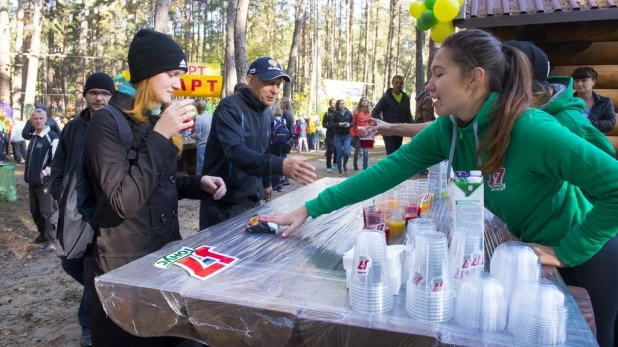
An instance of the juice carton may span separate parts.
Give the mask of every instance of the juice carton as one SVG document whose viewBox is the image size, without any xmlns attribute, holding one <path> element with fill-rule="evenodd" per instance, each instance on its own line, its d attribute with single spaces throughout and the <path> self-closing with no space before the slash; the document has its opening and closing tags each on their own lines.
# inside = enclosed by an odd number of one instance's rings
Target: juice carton
<svg viewBox="0 0 618 347">
<path fill-rule="evenodd" d="M 471 176 L 470 177 L 456 178 L 453 181 L 451 201 L 452 207 L 452 217 L 451 232 L 457 230 L 478 232 L 483 234 L 484 230 L 484 196 L 483 177 Z"/>
</svg>

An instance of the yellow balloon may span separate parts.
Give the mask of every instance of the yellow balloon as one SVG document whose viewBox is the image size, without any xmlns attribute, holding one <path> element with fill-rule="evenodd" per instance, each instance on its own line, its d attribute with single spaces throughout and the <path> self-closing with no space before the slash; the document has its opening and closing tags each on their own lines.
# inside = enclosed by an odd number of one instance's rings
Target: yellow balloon
<svg viewBox="0 0 618 347">
<path fill-rule="evenodd" d="M 437 43 L 442 43 L 447 37 L 455 32 L 455 29 L 451 22 L 442 22 L 440 21 L 434 25 L 431 30 L 430 34 L 432 39 Z"/>
<path fill-rule="evenodd" d="M 421 1 L 413 1 L 409 8 L 409 13 L 413 18 L 418 19 L 419 19 L 422 13 L 427 10 L 426 5 Z"/>
<path fill-rule="evenodd" d="M 464 5 L 464 0 L 458 0 L 459 7 L 462 8 L 460 7 Z"/>
<path fill-rule="evenodd" d="M 435 4 L 433 9 L 435 17 L 440 21 L 445 22 L 452 21 L 456 17 L 459 12 L 460 6 L 458 0 L 437 0 Z"/>
</svg>

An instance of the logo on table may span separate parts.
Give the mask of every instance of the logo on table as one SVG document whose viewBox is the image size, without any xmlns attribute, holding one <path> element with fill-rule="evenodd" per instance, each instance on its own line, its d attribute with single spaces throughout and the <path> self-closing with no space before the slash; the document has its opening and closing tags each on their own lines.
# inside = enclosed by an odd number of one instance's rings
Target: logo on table
<svg viewBox="0 0 618 347">
<path fill-rule="evenodd" d="M 507 188 L 504 182 L 505 168 L 500 168 L 497 172 L 491 175 L 488 184 L 489 188 L 490 186 L 491 191 L 503 191 Z"/>
<path fill-rule="evenodd" d="M 239 258 L 212 251 L 216 247 L 205 246 L 201 246 L 195 249 L 188 247 L 183 247 L 177 251 L 157 259 L 153 264 L 156 268 L 166 269 L 173 265 L 177 266 L 185 270 L 190 276 L 201 280 L 205 280 L 228 268 L 236 262 Z"/>
</svg>

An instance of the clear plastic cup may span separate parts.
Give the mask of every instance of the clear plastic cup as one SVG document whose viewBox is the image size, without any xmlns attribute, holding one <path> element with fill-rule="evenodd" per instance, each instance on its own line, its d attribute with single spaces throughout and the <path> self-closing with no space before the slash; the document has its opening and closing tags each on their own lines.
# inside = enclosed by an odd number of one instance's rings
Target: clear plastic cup
<svg viewBox="0 0 618 347">
<path fill-rule="evenodd" d="M 406 224 L 412 219 L 416 219 L 419 215 L 419 210 L 422 196 L 420 194 L 408 192 L 399 192 L 397 196 L 398 196 L 399 205 L 401 213 L 405 220 Z"/>
<path fill-rule="evenodd" d="M 443 233 L 433 232 L 419 232 L 415 238 L 415 243 L 409 270 L 409 277 L 406 287 L 406 310 L 409 315 L 414 318 L 428 321 L 443 322 L 451 319 L 454 311 L 454 292 L 448 266 L 448 250 L 446 237 Z"/>
<path fill-rule="evenodd" d="M 364 231 L 357 234 L 354 255 L 354 266 L 349 289 L 349 303 L 351 308 L 357 311 L 369 313 L 374 312 L 386 312 L 391 310 L 393 306 L 393 300 L 392 283 L 385 239 L 382 233 L 370 231 Z"/>
<path fill-rule="evenodd" d="M 560 345 L 566 341 L 568 313 L 565 294 L 551 282 L 543 279 L 538 281 L 521 283 L 513 293 L 510 304 L 509 311 L 508 331 L 520 341 L 527 344 L 547 346 Z"/>
<path fill-rule="evenodd" d="M 494 251 L 490 264 L 490 271 L 493 276 L 501 282 L 506 291 L 507 298 L 511 297 L 512 292 L 519 284 L 527 282 L 535 282 L 539 280 L 542 272 L 542 266 L 539 258 L 532 248 L 523 242 L 515 241 L 509 241 L 498 246 Z"/>
<path fill-rule="evenodd" d="M 508 302 L 504 288 L 501 283 L 490 274 L 485 272 L 479 272 L 463 280 L 457 292 L 457 298 L 455 306 L 455 313 L 454 317 L 458 324 L 470 330 L 491 332 L 504 330 L 506 326 L 507 322 Z"/>
<path fill-rule="evenodd" d="M 415 235 L 421 232 L 436 232 L 435 223 L 431 219 L 423 218 L 417 218 L 409 221 L 406 230 L 406 242 L 405 240 L 406 247 L 404 252 L 404 256 L 402 274 L 402 282 L 403 286 L 406 286 L 410 275 L 410 267 L 412 259 L 413 250 L 414 246 L 414 241 Z"/>
<path fill-rule="evenodd" d="M 456 230 L 453 234 L 450 246 L 450 269 L 456 289 L 463 279 L 476 273 L 484 271 L 484 233 L 466 230 Z"/>
</svg>

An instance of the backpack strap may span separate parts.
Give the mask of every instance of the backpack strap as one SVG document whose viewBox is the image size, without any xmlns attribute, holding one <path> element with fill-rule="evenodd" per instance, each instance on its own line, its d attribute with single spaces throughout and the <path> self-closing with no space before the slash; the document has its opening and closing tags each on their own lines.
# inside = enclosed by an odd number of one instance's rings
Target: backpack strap
<svg viewBox="0 0 618 347">
<path fill-rule="evenodd" d="M 132 148 L 134 138 L 132 130 L 128 120 L 126 116 L 117 108 L 112 105 L 108 105 L 103 108 L 108 110 L 112 116 L 119 130 L 119 136 L 124 147 L 127 153 L 127 160 L 133 161 L 137 159 L 137 151 Z"/>
</svg>

